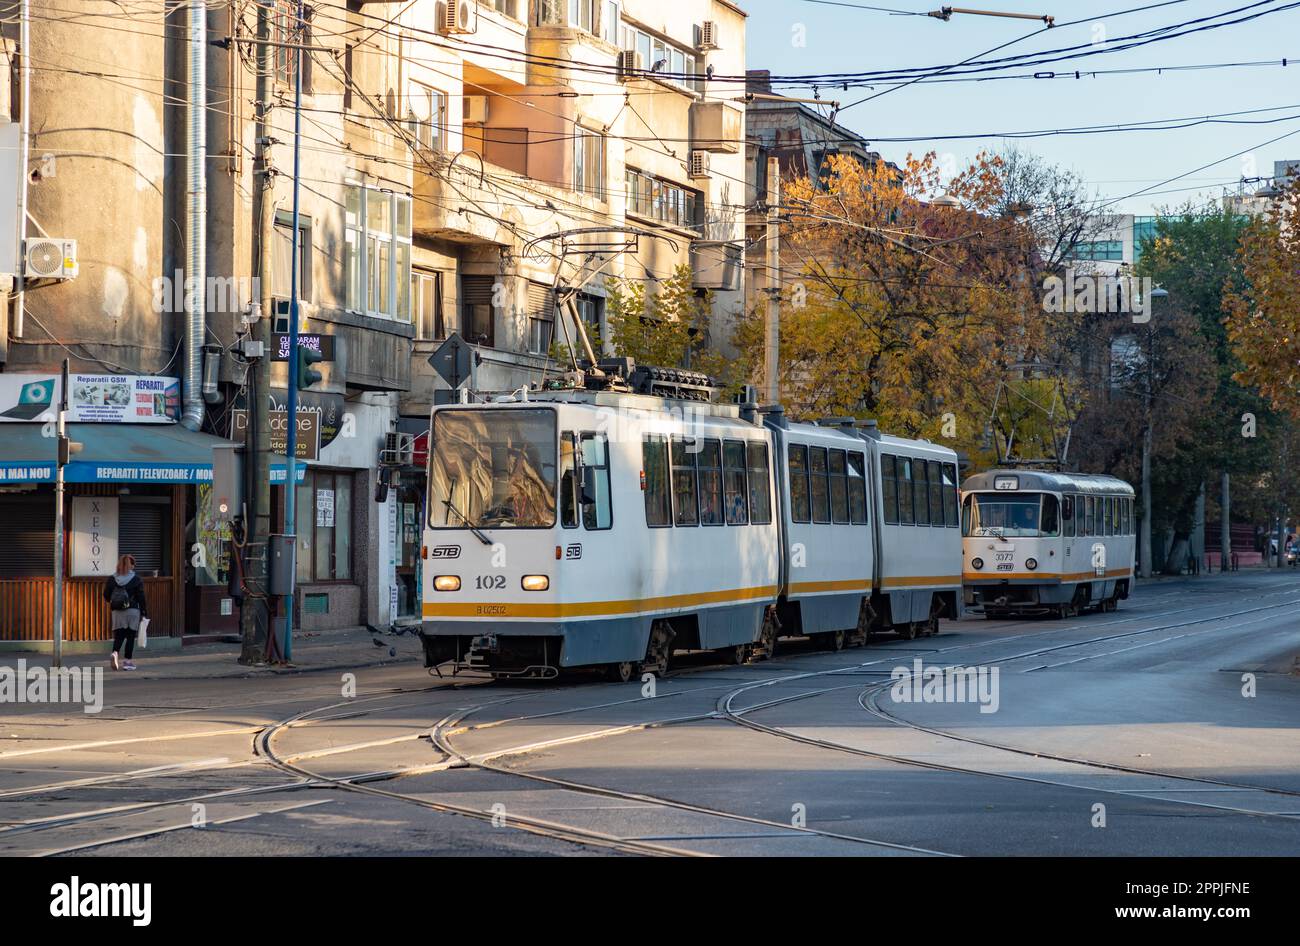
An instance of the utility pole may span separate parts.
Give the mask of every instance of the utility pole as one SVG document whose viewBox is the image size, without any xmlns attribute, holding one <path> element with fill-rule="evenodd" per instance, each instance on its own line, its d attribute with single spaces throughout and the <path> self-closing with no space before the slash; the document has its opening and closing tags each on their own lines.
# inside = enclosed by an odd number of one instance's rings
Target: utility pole
<svg viewBox="0 0 1300 946">
<path fill-rule="evenodd" d="M 776 157 L 768 157 L 766 170 L 767 238 L 766 290 L 767 296 L 764 342 L 764 399 L 767 404 L 776 404 L 780 401 L 779 378 L 779 343 L 780 319 L 781 265 L 779 247 L 779 215 L 780 193 L 779 162 Z"/>
<path fill-rule="evenodd" d="M 286 427 L 286 465 L 284 533 L 293 537 L 293 545 L 296 550 L 296 463 L 297 425 L 296 421 L 299 379 L 297 369 L 301 359 L 299 351 L 299 306 L 298 291 L 299 273 L 300 167 L 302 72 L 302 47 L 294 51 L 295 81 L 291 245 L 290 335 L 289 347 L 290 358 L 287 384 Z M 285 605 L 283 646 L 281 652 L 285 662 L 291 661 L 294 597 L 292 581 Z M 297 0 L 297 38 L 300 45 L 305 39 L 304 10 L 302 0 Z"/>
<path fill-rule="evenodd" d="M 264 0 L 257 3 L 256 22 L 256 132 L 255 193 L 257 200 L 258 235 L 257 240 L 261 318 L 254 325 L 264 353 L 253 364 L 248 392 L 245 461 L 248 470 L 246 496 L 244 566 L 245 593 L 241 605 L 241 664 L 255 664 L 262 660 L 257 638 L 270 632 L 266 574 L 268 537 L 270 529 L 270 416 L 273 307 L 272 284 L 272 243 L 274 231 L 274 171 L 271 165 L 271 76 L 273 60 L 270 7 Z"/>
</svg>

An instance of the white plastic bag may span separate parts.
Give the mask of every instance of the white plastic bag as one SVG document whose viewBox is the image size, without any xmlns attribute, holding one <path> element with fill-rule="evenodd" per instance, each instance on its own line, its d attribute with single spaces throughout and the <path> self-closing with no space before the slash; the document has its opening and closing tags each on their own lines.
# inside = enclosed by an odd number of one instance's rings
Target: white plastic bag
<svg viewBox="0 0 1300 946">
<path fill-rule="evenodd" d="M 148 644 L 148 627 L 151 620 L 147 617 L 142 617 L 139 622 L 137 638 L 137 646 L 143 648 L 147 648 Z"/>
</svg>

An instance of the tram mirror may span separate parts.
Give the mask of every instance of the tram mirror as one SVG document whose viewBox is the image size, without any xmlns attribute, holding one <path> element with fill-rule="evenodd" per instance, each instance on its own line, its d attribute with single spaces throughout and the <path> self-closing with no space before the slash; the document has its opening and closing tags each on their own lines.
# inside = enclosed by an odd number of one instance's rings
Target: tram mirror
<svg viewBox="0 0 1300 946">
<path fill-rule="evenodd" d="M 593 505 L 597 502 L 594 469 L 585 465 L 580 468 L 580 501 L 582 505 Z"/>
</svg>

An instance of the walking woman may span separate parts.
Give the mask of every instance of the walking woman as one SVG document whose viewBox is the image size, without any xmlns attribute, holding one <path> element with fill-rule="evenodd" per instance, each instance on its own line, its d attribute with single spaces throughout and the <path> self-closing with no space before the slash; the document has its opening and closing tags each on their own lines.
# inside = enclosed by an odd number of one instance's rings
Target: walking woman
<svg viewBox="0 0 1300 946">
<path fill-rule="evenodd" d="M 147 606 L 142 579 L 134 571 L 135 560 L 130 554 L 124 554 L 119 559 L 115 573 L 106 580 L 103 595 L 110 607 L 114 640 L 110 662 L 113 669 L 136 670 L 131 658 L 142 618 L 147 617 Z M 124 655 L 120 653 L 125 643 Z"/>
</svg>

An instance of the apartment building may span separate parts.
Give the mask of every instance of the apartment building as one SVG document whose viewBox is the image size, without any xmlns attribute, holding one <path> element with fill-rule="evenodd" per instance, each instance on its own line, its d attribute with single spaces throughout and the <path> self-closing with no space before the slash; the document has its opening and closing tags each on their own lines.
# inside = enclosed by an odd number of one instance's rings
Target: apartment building
<svg viewBox="0 0 1300 946">
<path fill-rule="evenodd" d="M 4 17 L 0 173 L 28 213 L 1 220 L 0 274 L 23 271 L 22 252 L 39 240 L 52 275 L 26 280 L 20 304 L 1 280 L 0 417 L 7 435 L 0 467 L 0 637 L 23 645 L 49 638 L 53 467 L 38 432 L 62 360 L 70 358 L 74 393 L 103 401 L 72 412 L 85 452 L 68 467 L 73 508 L 66 534 L 71 639 L 96 647 L 109 635 L 96 590 L 109 550 L 135 553 L 146 576 L 160 642 L 206 639 L 237 627 L 228 544 L 211 508 L 212 449 L 241 434 L 250 412 L 249 365 L 240 352 L 264 287 L 271 298 L 260 315 L 287 332 L 293 251 L 295 123 L 299 132 L 297 261 L 300 331 L 332 338 L 333 358 L 322 365 L 324 381 L 301 395 L 297 423 L 304 470 L 297 493 L 297 626 L 306 629 L 388 621 L 418 613 L 418 536 L 423 490 L 417 464 L 400 470 L 397 490 L 376 489 L 392 464 L 380 457 L 389 433 L 423 431 L 431 404 L 454 396 L 427 363 L 431 353 L 455 332 L 477 352 L 468 386 L 477 398 L 542 382 L 553 371 L 552 342 L 570 338 L 555 309 L 556 287 L 581 287 L 576 307 L 593 332 L 606 340 L 607 279 L 642 280 L 650 291 L 684 264 L 698 293 L 715 293 L 707 344 L 725 341 L 742 306 L 745 169 L 743 142 L 745 13 L 727 0 L 491 0 L 311 3 L 301 33 L 291 1 L 264 3 L 269 39 L 258 38 L 258 4 L 191 3 L 177 10 L 109 7 L 98 0 L 31 1 L 29 70 L 16 8 Z M 112 540 L 86 561 L 82 520 L 93 506 Z M 285 428 L 289 364 L 273 364 L 269 400 Z M 272 464 L 272 532 L 284 526 L 284 463 Z M 259 131 L 257 68 L 261 52 L 268 64 L 268 127 Z M 204 279 L 197 320 L 183 303 L 190 276 Z M 295 51 L 303 49 L 301 109 L 295 122 Z M 259 225 L 262 194 L 273 210 L 265 241 Z M 203 195 L 198 215 L 186 212 L 195 189 Z"/>
</svg>

